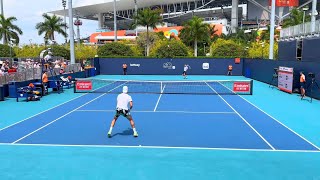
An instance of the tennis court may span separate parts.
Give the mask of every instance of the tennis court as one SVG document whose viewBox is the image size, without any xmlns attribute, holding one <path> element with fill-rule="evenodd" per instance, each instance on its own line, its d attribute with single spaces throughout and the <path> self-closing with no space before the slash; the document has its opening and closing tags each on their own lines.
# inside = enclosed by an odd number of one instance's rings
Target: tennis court
<svg viewBox="0 0 320 180">
<path fill-rule="evenodd" d="M 159 79 L 163 77 L 152 77 L 134 76 L 138 81 L 132 82 L 127 79 L 106 81 L 104 76 L 100 76 L 93 79 L 93 84 L 98 86 L 94 93 L 82 93 L 78 96 L 61 104 L 0 129 L 0 143 L 7 148 L 21 148 L 28 152 L 28 148 L 38 148 L 37 151 L 44 148 L 55 148 L 59 154 L 58 148 L 83 148 L 81 152 L 88 148 L 97 148 L 110 154 L 106 156 L 114 156 L 118 152 L 123 153 L 124 149 L 133 149 L 131 154 L 134 161 L 144 161 L 134 157 L 154 158 L 154 164 L 160 163 L 159 156 L 167 156 L 160 153 L 158 156 L 153 154 L 155 150 L 168 150 L 167 155 L 175 151 L 180 151 L 173 158 L 183 158 L 180 153 L 186 153 L 185 159 L 191 151 L 197 151 L 199 157 L 204 159 L 209 158 L 214 154 L 235 152 L 231 157 L 238 153 L 254 153 L 258 157 L 257 153 L 269 152 L 290 153 L 316 153 L 318 158 L 319 147 L 247 99 L 260 97 L 258 89 L 255 96 L 255 83 L 252 90 L 254 95 L 238 95 L 233 92 L 231 86 L 232 82 L 224 77 L 214 77 L 223 79 L 218 81 L 205 80 L 201 77 L 193 77 L 185 82 L 177 81 L 175 75 L 166 80 L 147 82 L 145 78 Z M 124 85 L 128 85 L 134 104 L 132 114 L 140 137 L 134 138 L 129 122 L 124 118 L 119 119 L 114 129 L 112 138 L 107 137 L 109 124 L 114 115 L 116 98 Z M 138 179 L 154 179 L 147 174 L 155 170 L 151 168 L 144 177 L 142 169 Z M 204 177 L 202 179 L 211 179 L 206 176 L 196 176 L 197 169 L 193 169 L 191 177 Z M 244 82 L 250 82 L 246 78 L 236 77 Z M 174 173 L 181 174 L 182 167 Z M 107 76 L 116 79 L 120 77 Z M 131 161 L 129 157 L 125 162 Z M 119 177 L 131 177 L 123 175 Z M 266 104 L 268 100 L 264 99 Z"/>
</svg>

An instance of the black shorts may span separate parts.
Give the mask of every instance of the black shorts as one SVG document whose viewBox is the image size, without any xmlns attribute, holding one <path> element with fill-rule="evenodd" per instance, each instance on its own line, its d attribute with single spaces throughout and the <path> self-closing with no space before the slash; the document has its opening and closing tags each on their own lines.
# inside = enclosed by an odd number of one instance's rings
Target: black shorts
<svg viewBox="0 0 320 180">
<path fill-rule="evenodd" d="M 183 71 L 183 75 L 187 75 L 187 72 L 185 71 Z"/>
<path fill-rule="evenodd" d="M 123 68 L 123 71 L 126 72 L 127 70 L 127 68 Z"/>
<path fill-rule="evenodd" d="M 132 119 L 132 117 L 129 110 L 117 109 L 116 110 L 115 118 L 118 118 L 120 115 L 128 119 L 128 120 Z"/>
<path fill-rule="evenodd" d="M 300 86 L 301 88 L 305 88 L 305 84 L 307 83 L 304 82 L 300 82 Z"/>
</svg>

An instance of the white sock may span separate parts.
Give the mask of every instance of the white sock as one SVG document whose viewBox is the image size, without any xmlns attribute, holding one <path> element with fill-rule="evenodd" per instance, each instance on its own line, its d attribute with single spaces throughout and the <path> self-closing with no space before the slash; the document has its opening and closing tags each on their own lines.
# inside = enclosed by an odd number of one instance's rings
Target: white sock
<svg viewBox="0 0 320 180">
<path fill-rule="evenodd" d="M 136 128 L 133 128 L 134 133 L 137 133 Z"/>
<path fill-rule="evenodd" d="M 113 127 L 110 127 L 109 132 L 110 134 L 112 131 Z"/>
</svg>

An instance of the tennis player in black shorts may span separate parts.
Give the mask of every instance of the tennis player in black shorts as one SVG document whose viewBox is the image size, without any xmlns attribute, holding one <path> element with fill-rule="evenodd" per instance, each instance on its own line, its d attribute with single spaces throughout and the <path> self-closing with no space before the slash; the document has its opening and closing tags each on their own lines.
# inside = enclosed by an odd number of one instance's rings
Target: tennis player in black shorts
<svg viewBox="0 0 320 180">
<path fill-rule="evenodd" d="M 128 88 L 129 87 L 125 86 L 123 88 L 123 93 L 119 94 L 117 98 L 117 103 L 116 112 L 113 120 L 112 120 L 110 128 L 108 133 L 108 137 L 111 137 L 112 131 L 113 128 L 119 116 L 122 116 L 128 119 L 129 120 L 134 133 L 133 135 L 134 137 L 138 137 L 138 134 L 135 127 L 135 124 L 131 115 L 130 112 L 133 106 L 133 104 L 131 96 L 127 94 L 128 92 Z M 130 104 L 130 108 L 128 108 L 128 104 Z"/>
<path fill-rule="evenodd" d="M 182 76 L 183 74 L 184 79 L 187 79 L 187 70 L 189 69 L 187 64 L 184 65 L 184 70 Z"/>
</svg>

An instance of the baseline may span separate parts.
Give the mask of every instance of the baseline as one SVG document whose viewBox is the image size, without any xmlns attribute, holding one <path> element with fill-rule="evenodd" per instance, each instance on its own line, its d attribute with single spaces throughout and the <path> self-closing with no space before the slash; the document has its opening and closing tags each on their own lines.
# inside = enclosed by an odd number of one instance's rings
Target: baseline
<svg viewBox="0 0 320 180">
<path fill-rule="evenodd" d="M 230 148 L 212 148 L 192 147 L 184 147 L 164 146 L 141 146 L 143 145 L 135 146 L 129 146 L 109 145 L 76 145 L 56 144 L 36 144 L 18 143 L 14 144 L 8 143 L 0 143 L 0 146 L 28 146 L 49 147 L 70 147 L 91 148 L 131 148 L 152 149 L 172 149 L 193 150 L 207 150 L 228 151 L 238 151 L 259 152 L 266 152 L 277 153 L 281 152 L 296 153 L 320 153 L 320 151 L 314 150 L 286 150 L 258 149 L 250 149 Z"/>
</svg>

